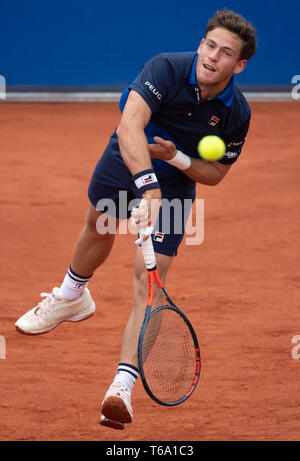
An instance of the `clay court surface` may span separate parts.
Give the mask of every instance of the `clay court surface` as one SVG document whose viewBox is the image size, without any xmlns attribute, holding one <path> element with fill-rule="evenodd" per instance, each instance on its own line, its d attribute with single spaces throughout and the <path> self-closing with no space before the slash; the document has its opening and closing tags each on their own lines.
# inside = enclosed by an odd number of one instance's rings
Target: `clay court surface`
<svg viewBox="0 0 300 461">
<path fill-rule="evenodd" d="M 88 203 L 87 188 L 94 167 L 119 119 L 117 104 L 24 104 L 4 103 L 0 105 L 1 195 L 1 289 L 0 334 L 6 339 L 6 359 L 0 360 L 0 440 L 194 441 L 209 440 L 298 440 L 300 433 L 300 361 L 292 358 L 293 337 L 300 334 L 300 270 L 299 266 L 300 176 L 300 106 L 298 102 L 285 103 L 252 103 L 253 120 L 243 154 L 220 185 L 212 187 L 198 185 L 198 198 L 205 199 L 205 241 L 199 246 L 182 245 L 170 271 L 167 290 L 192 321 L 200 341 L 203 367 L 200 382 L 193 396 L 184 404 L 171 408 L 160 407 L 147 396 L 139 381 L 134 391 L 134 421 L 123 431 L 115 431 L 98 425 L 101 401 L 114 375 L 118 363 L 122 332 L 132 305 L 132 269 L 135 249 L 133 235 L 119 235 L 111 256 L 89 284 L 97 307 L 95 315 L 89 320 L 75 324 L 64 323 L 47 335 L 31 337 L 18 334 L 13 326 L 17 318 L 40 301 L 40 292 L 47 292 L 61 283 L 69 264 L 75 241 L 82 227 Z"/>
</svg>

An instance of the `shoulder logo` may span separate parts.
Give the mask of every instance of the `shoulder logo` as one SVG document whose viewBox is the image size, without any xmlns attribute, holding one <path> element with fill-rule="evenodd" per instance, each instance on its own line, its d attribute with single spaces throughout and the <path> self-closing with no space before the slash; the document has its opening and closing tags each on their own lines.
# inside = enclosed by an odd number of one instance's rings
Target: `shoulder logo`
<svg viewBox="0 0 300 461">
<path fill-rule="evenodd" d="M 215 126 L 220 120 L 220 118 L 216 117 L 218 116 L 213 115 L 208 123 L 210 124 L 208 125 Z"/>
</svg>

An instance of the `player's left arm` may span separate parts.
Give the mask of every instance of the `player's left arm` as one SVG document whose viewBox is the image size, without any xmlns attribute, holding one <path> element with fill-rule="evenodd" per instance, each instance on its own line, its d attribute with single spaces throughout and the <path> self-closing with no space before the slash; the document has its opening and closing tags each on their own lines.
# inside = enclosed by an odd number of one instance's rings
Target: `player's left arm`
<svg viewBox="0 0 300 461">
<path fill-rule="evenodd" d="M 191 163 L 189 167 L 183 171 L 187 176 L 196 182 L 211 186 L 219 184 L 228 172 L 232 164 L 223 164 L 219 162 L 208 162 L 201 159 L 190 158 Z M 176 156 L 177 150 L 176 145 L 171 141 L 165 140 L 157 136 L 153 140 L 158 144 L 149 144 L 149 150 L 152 157 L 161 159 L 165 161 L 172 160 Z"/>
<path fill-rule="evenodd" d="M 233 164 L 222 164 L 219 162 L 208 162 L 201 159 L 197 159 L 191 158 L 191 166 L 186 170 L 184 172 L 188 177 L 197 182 L 207 185 L 213 186 L 219 184 L 223 179 L 228 172 L 232 165 Z"/>
</svg>

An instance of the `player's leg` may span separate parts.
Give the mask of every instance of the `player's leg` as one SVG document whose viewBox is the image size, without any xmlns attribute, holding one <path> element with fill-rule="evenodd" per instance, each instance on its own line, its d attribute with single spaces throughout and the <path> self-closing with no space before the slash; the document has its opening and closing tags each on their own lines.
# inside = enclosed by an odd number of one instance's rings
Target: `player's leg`
<svg viewBox="0 0 300 461">
<path fill-rule="evenodd" d="M 137 249 L 134 268 L 134 306 L 124 331 L 121 351 L 120 362 L 113 382 L 105 396 L 102 407 L 102 414 L 100 424 L 118 429 L 123 429 L 125 423 L 130 423 L 132 420 L 131 393 L 139 373 L 138 368 L 137 351 L 138 339 L 141 326 L 144 319 L 148 286 L 147 275 L 142 250 L 138 247 Z M 156 256 L 158 268 L 162 282 L 165 284 L 166 277 L 173 257 L 166 255 L 157 253 Z M 161 304 L 161 294 L 159 289 L 155 287 L 153 306 L 155 307 Z"/>
<path fill-rule="evenodd" d="M 126 326 L 123 337 L 120 361 L 116 376 L 103 401 L 102 411 L 106 414 L 102 414 L 100 424 L 115 428 L 118 423 L 118 429 L 123 429 L 126 422 L 132 422 L 131 392 L 139 373 L 137 359 L 137 346 L 139 333 L 145 312 L 148 288 L 147 277 L 144 260 L 141 248 L 138 248 L 135 261 L 134 284 L 134 307 Z M 159 217 L 153 237 L 154 250 L 156 254 L 157 264 L 161 279 L 164 285 L 170 265 L 183 238 L 185 227 L 195 194 L 195 187 L 187 185 L 182 186 L 165 184 L 162 196 L 167 199 L 161 206 Z M 160 291 L 156 288 L 153 305 L 161 304 Z M 173 199 L 177 199 L 174 207 L 169 207 Z M 109 416 L 113 416 L 112 424 L 110 424 Z"/>
<path fill-rule="evenodd" d="M 105 260 L 109 254 L 113 245 L 115 234 L 111 233 L 101 235 L 97 230 L 97 220 L 102 213 L 99 212 L 90 204 L 86 217 L 85 225 L 76 243 L 71 264 L 60 288 L 55 287 L 51 293 L 45 295 L 45 299 L 27 313 L 17 320 L 15 325 L 18 332 L 25 334 L 41 334 L 49 332 L 63 321 L 70 321 L 74 322 L 84 320 L 90 317 L 95 312 L 95 304 L 87 287 L 88 283 L 94 272 Z"/>
<path fill-rule="evenodd" d="M 115 236 L 114 232 L 104 234 L 98 233 L 96 224 L 102 213 L 96 210 L 106 211 L 109 215 L 111 220 L 117 220 L 117 216 L 123 219 L 128 219 L 128 212 L 126 205 L 126 196 L 123 200 L 125 204 L 122 208 L 120 200 L 120 189 L 125 193 L 130 190 L 132 182 L 131 174 L 118 153 L 118 143 L 116 133 L 114 133 L 105 151 L 98 162 L 93 173 L 88 190 L 88 194 L 91 204 L 88 211 L 85 225 L 77 241 L 69 269 L 60 288 L 54 288 L 52 293 L 46 294 L 46 299 L 19 319 L 15 324 L 18 331 L 28 334 L 39 334 L 48 332 L 63 321 L 77 321 L 85 319 L 92 315 L 95 309 L 95 305 L 90 295 L 87 285 L 96 268 L 103 263 L 109 254 L 113 244 Z M 102 207 L 103 201 L 110 204 L 106 207 Z M 117 226 L 112 226 L 115 231 Z M 62 312 L 64 307 L 66 313 Z M 34 325 L 40 321 L 41 324 Z M 54 319 L 52 318 L 55 311 Z M 54 320 L 57 315 L 58 319 Z"/>
<path fill-rule="evenodd" d="M 142 250 L 139 246 L 137 249 L 134 268 L 134 279 L 133 283 L 134 295 L 134 306 L 124 331 L 121 351 L 120 362 L 129 363 L 138 368 L 137 349 L 138 338 L 142 322 L 144 318 L 147 297 L 148 285 L 147 272 L 146 270 Z M 173 257 L 167 255 L 156 253 L 157 265 L 162 282 L 164 285 Z M 159 306 L 161 303 L 162 297 L 159 289 L 156 284 L 154 287 L 154 292 L 153 307 Z"/>
<path fill-rule="evenodd" d="M 115 238 L 115 234 L 113 233 L 100 234 L 97 229 L 97 220 L 103 214 L 96 210 L 94 206 L 90 204 L 87 214 L 85 224 L 79 236 L 75 246 L 71 263 L 71 266 L 74 271 L 84 276 L 88 276 L 94 272 L 106 259 L 111 251 Z M 118 225 L 118 219 L 117 221 L 116 228 Z"/>
</svg>

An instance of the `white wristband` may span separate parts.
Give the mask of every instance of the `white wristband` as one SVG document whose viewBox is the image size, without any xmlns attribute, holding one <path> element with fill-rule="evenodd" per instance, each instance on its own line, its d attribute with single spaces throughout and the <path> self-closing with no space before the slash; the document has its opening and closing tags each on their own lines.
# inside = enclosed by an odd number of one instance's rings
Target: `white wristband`
<svg viewBox="0 0 300 461">
<path fill-rule="evenodd" d="M 169 160 L 166 162 L 176 167 L 181 170 L 185 170 L 189 168 L 191 165 L 191 158 L 187 155 L 177 150 L 177 152 L 174 158 L 170 160 Z"/>
</svg>

